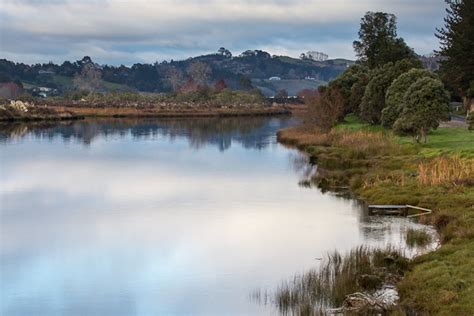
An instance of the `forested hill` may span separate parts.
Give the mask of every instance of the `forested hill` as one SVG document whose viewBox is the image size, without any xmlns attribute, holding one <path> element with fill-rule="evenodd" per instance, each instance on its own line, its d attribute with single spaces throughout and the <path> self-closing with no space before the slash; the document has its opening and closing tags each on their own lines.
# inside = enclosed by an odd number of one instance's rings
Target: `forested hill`
<svg viewBox="0 0 474 316">
<path fill-rule="evenodd" d="M 80 88 L 75 86 L 75 78 L 84 74 L 84 68 L 92 69 L 95 73 L 92 77 L 103 82 L 100 89 L 104 90 L 123 89 L 135 90 L 149 92 L 168 92 L 184 86 L 191 81 L 197 84 L 213 85 L 220 81 L 232 89 L 250 89 L 255 82 L 261 82 L 267 90 L 271 91 L 272 84 L 267 82 L 270 77 L 278 77 L 282 79 L 278 86 L 284 88 L 284 82 L 291 84 L 294 90 L 300 88 L 299 81 L 303 89 L 314 80 L 315 85 L 332 80 L 345 70 L 353 61 L 339 59 L 320 62 L 308 59 L 298 59 L 285 56 L 272 56 L 266 52 L 258 50 L 248 51 L 234 57 L 229 51 L 224 49 L 215 54 L 204 55 L 180 61 L 173 61 L 150 64 L 135 64 L 131 67 L 119 66 L 97 65 L 89 56 L 74 62 L 66 61 L 59 65 L 53 63 L 30 65 L 12 62 L 4 59 L 0 60 L 0 82 L 14 81 L 20 82 L 24 85 L 41 86 L 59 90 L 61 93 Z"/>
</svg>

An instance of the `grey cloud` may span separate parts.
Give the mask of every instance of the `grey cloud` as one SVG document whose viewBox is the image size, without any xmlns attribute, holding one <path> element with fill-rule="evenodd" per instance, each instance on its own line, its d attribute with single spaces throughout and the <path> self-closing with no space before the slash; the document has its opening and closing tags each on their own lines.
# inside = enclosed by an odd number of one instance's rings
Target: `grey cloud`
<svg viewBox="0 0 474 316">
<path fill-rule="evenodd" d="M 398 0 L 327 1 L 311 0 L 240 0 L 234 1 L 212 0 L 203 1 L 191 0 L 130 1 L 118 0 L 101 1 L 97 0 L 80 1 L 58 0 L 4 0 L 0 10 L 2 55 L 18 61 L 33 62 L 53 60 L 58 62 L 67 59 L 78 59 L 85 53 L 104 63 L 116 63 L 152 62 L 157 60 L 184 58 L 197 54 L 212 52 L 222 45 L 238 53 L 246 49 L 264 48 L 273 53 L 287 53 L 295 56 L 308 49 L 324 50 L 333 57 L 354 57 L 351 46 L 352 41 L 357 35 L 358 23 L 365 11 L 383 10 L 396 13 L 399 17 L 399 33 L 407 39 L 409 45 L 424 51 L 434 49 L 437 43 L 433 35 L 435 28 L 441 25 L 444 8 L 442 2 L 429 0 L 414 1 Z"/>
</svg>

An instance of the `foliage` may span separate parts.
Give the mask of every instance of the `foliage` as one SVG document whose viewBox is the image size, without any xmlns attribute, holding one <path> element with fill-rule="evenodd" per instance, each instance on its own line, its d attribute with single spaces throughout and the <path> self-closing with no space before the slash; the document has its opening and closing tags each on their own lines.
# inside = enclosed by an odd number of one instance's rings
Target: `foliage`
<svg viewBox="0 0 474 316">
<path fill-rule="evenodd" d="M 445 22 L 444 28 L 437 29 L 437 36 L 440 40 L 441 44 L 439 55 L 446 57 L 441 62 L 441 67 L 440 71 L 443 79 L 457 90 L 461 96 L 465 96 L 470 84 L 474 79 L 474 1 L 470 0 L 446 0 L 448 7 L 446 10 L 447 14 L 444 20 Z"/>
<path fill-rule="evenodd" d="M 408 47 L 402 38 L 397 38 L 396 15 L 380 12 L 367 12 L 361 20 L 361 24 L 359 32 L 359 41 L 354 41 L 353 45 L 359 59 L 371 69 L 380 67 L 389 62 L 395 62 L 403 59 L 410 58 L 415 59 L 414 51 Z"/>
<path fill-rule="evenodd" d="M 421 78 L 428 77 L 435 79 L 438 77 L 433 73 L 427 70 L 423 69 L 412 69 L 407 72 L 401 75 L 395 80 L 393 82 L 387 90 L 385 101 L 386 107 L 382 111 L 381 122 L 383 126 L 387 127 L 391 127 L 401 114 L 404 107 L 404 98 L 405 94 L 411 85 Z"/>
<path fill-rule="evenodd" d="M 74 77 L 74 86 L 76 90 L 80 90 L 92 92 L 95 92 L 101 89 L 102 85 L 101 72 L 91 63 L 85 64 L 80 73 Z"/>
<path fill-rule="evenodd" d="M 405 59 L 394 63 L 390 62 L 375 70 L 371 74 L 371 78 L 365 90 L 360 106 L 360 115 L 368 122 L 372 124 L 378 124 L 381 119 L 381 113 L 385 106 L 385 98 L 387 90 L 395 79 L 405 72 L 413 68 L 421 68 L 421 63 L 412 59 Z"/>
<path fill-rule="evenodd" d="M 473 131 L 474 129 L 474 114 L 470 113 L 467 119 L 468 125 L 468 127 L 469 131 Z"/>
<path fill-rule="evenodd" d="M 413 136 L 419 142 L 422 137 L 426 143 L 427 138 L 427 134 L 430 129 L 436 129 L 441 121 L 449 118 L 449 105 L 450 97 L 448 93 L 445 89 L 441 81 L 427 77 L 420 79 L 410 86 L 404 97 L 404 108 L 400 116 L 395 122 L 393 126 L 395 131 L 402 133 L 406 133 Z"/>
<path fill-rule="evenodd" d="M 187 71 L 188 74 L 191 79 L 199 85 L 207 85 L 207 84 L 212 73 L 212 69 L 209 66 L 209 65 L 203 62 L 199 61 L 195 61 L 188 66 Z"/>
<path fill-rule="evenodd" d="M 353 113 L 359 113 L 361 103 L 367 86 L 370 80 L 370 72 L 366 72 L 368 73 L 360 73 L 360 75 L 355 83 L 351 87 L 349 103 L 350 103 L 353 110 Z"/>
<path fill-rule="evenodd" d="M 470 82 L 469 88 L 466 93 L 466 96 L 469 98 L 474 98 L 474 80 Z"/>
<path fill-rule="evenodd" d="M 350 67 L 334 80 L 330 82 L 329 87 L 332 88 L 336 88 L 341 94 L 343 98 L 344 102 L 344 113 L 347 114 L 353 112 L 358 107 L 359 103 L 352 103 L 352 101 L 357 101 L 354 97 L 354 99 L 351 98 L 352 94 L 352 87 L 361 80 L 365 80 L 368 69 L 367 67 L 357 64 Z"/>
<path fill-rule="evenodd" d="M 282 90 L 279 90 L 275 96 L 275 98 L 286 99 L 288 96 L 288 92 L 284 89 L 280 89 Z"/>
<path fill-rule="evenodd" d="M 332 87 L 328 88 L 321 86 L 318 92 L 305 98 L 305 102 L 308 106 L 308 113 L 306 121 L 309 125 L 315 126 L 322 130 L 327 131 L 337 123 L 344 115 L 344 98 L 337 88 Z"/>
<path fill-rule="evenodd" d="M 227 86 L 226 82 L 222 79 L 218 80 L 214 85 L 214 89 L 218 92 L 219 92 L 227 88 Z"/>
</svg>

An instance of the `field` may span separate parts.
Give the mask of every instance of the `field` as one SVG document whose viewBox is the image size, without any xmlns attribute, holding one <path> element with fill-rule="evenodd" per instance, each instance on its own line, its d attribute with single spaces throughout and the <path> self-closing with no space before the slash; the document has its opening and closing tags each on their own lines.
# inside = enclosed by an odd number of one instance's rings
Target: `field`
<svg viewBox="0 0 474 316">
<path fill-rule="evenodd" d="M 67 91 L 74 90 L 73 79 L 74 78 L 60 75 L 54 75 L 48 78 L 49 82 L 53 83 L 59 90 L 63 91 Z M 119 84 L 106 81 L 102 81 L 102 86 L 105 91 L 131 91 L 132 89 L 124 85 Z M 24 88 L 29 89 L 36 87 L 40 87 L 45 85 L 38 82 L 32 82 L 25 81 L 23 84 Z"/>
</svg>

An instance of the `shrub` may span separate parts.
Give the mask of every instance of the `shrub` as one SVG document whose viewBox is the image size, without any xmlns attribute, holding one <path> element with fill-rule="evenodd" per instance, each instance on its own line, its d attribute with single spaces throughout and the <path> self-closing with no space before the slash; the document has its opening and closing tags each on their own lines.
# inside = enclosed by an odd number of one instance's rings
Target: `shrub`
<svg viewBox="0 0 474 316">
<path fill-rule="evenodd" d="M 360 65 L 359 64 L 355 64 L 342 73 L 339 77 L 332 81 L 329 85 L 330 88 L 336 88 L 340 92 L 343 99 L 344 114 L 352 113 L 356 110 L 360 103 L 360 100 L 354 99 L 351 98 L 352 94 L 352 87 L 360 81 L 364 82 L 367 77 L 368 68 Z"/>
<path fill-rule="evenodd" d="M 428 77 L 423 77 L 410 86 L 404 97 L 404 108 L 400 117 L 395 122 L 393 126 L 395 131 L 399 133 L 405 133 L 413 136 L 418 143 L 423 138 L 426 143 L 428 133 L 430 129 L 436 129 L 441 121 L 449 118 L 449 105 L 450 97 L 440 80 L 433 79 Z"/>
<path fill-rule="evenodd" d="M 324 131 L 330 130 L 339 119 L 343 118 L 344 110 L 344 98 L 337 88 L 332 87 L 330 88 L 320 88 L 319 93 L 309 98 L 305 98 L 305 102 L 308 106 L 308 116 L 306 122 Z"/>
<path fill-rule="evenodd" d="M 413 68 L 419 67 L 419 64 L 410 59 L 406 59 L 395 63 L 388 63 L 374 71 L 364 93 L 360 106 L 360 114 L 363 119 L 372 124 L 378 124 L 381 119 L 381 115 L 382 111 L 385 107 L 385 98 L 387 90 L 395 79 L 399 77 L 400 75 Z"/>
<path fill-rule="evenodd" d="M 404 107 L 404 96 L 410 86 L 418 80 L 422 78 L 427 77 L 437 79 L 436 75 L 428 70 L 424 69 L 418 69 L 414 68 L 403 74 L 398 77 L 390 86 L 387 91 L 385 101 L 386 107 L 382 110 L 381 123 L 386 127 L 391 127 L 401 114 Z"/>
</svg>

